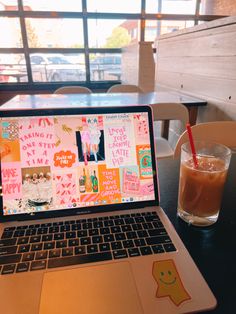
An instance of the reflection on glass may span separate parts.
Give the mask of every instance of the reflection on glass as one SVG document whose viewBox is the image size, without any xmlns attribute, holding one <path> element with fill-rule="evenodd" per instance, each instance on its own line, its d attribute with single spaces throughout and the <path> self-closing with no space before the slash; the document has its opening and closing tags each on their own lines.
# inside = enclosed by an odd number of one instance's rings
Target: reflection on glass
<svg viewBox="0 0 236 314">
<path fill-rule="evenodd" d="M 120 80 L 121 78 L 121 54 L 112 54 L 104 53 L 102 54 L 98 53 L 96 54 L 90 54 L 90 76 L 92 81 L 113 80 Z"/>
<path fill-rule="evenodd" d="M 167 20 L 157 21 L 152 20 L 148 20 L 146 21 L 145 34 L 145 41 L 155 41 L 156 37 L 158 36 L 166 33 L 170 33 L 181 29 L 190 27 L 194 26 L 194 21 L 180 21 L 176 20 L 172 21 Z"/>
<path fill-rule="evenodd" d="M 0 54 L 0 83 L 28 82 L 26 81 L 28 81 L 26 68 L 25 61 L 23 54 Z"/>
<path fill-rule="evenodd" d="M 5 1 L 0 1 L 0 11 L 13 11 L 18 10 L 18 7 L 17 0 L 3 0 Z"/>
<path fill-rule="evenodd" d="M 22 47 L 22 43 L 20 27 L 19 19 L 17 18 L 0 17 L 0 47 L 3 48 L 20 48 Z"/>
<path fill-rule="evenodd" d="M 36 53 L 30 55 L 31 66 L 32 70 L 33 77 L 33 81 L 38 82 L 48 82 L 71 81 L 85 81 L 86 77 L 85 68 L 85 61 L 84 54 L 58 54 L 60 53 L 54 54 Z"/>
<path fill-rule="evenodd" d="M 26 21 L 27 34 L 28 38 L 29 46 L 33 48 L 45 47 L 48 48 L 83 48 L 84 44 L 82 21 L 81 19 L 37 19 L 27 18 Z"/>
<path fill-rule="evenodd" d="M 141 11 L 141 0 L 128 0 L 124 1 L 110 0 L 98 0 L 100 1 L 94 0 L 87 0 L 87 11 L 90 12 L 96 12 L 117 13 L 140 13 Z"/>
<path fill-rule="evenodd" d="M 146 0 L 146 13 L 151 13 L 156 14 L 154 13 L 173 14 L 195 14 L 196 6 L 196 0 Z"/>
<path fill-rule="evenodd" d="M 49 0 L 51 1 L 45 0 L 36 0 L 38 1 L 32 0 L 23 0 L 23 2 L 24 10 L 31 11 L 63 11 L 67 12 L 69 11 L 74 12 L 72 11 L 80 12 L 82 9 L 82 5 L 81 0 L 72 1 L 58 0 Z"/>
<path fill-rule="evenodd" d="M 139 20 L 105 20 L 89 19 L 88 22 L 89 48 L 120 48 L 128 45 L 134 42 L 138 42 L 139 38 Z"/>
</svg>

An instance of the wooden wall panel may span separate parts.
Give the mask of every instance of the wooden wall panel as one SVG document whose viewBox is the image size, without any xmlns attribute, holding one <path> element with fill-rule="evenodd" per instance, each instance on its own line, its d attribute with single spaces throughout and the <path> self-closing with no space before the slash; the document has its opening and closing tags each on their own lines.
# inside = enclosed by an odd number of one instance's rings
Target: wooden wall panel
<svg viewBox="0 0 236 314">
<path fill-rule="evenodd" d="M 201 108 L 199 112 L 198 121 L 206 121 L 230 119 L 236 120 L 236 17 L 230 17 L 210 22 L 188 29 L 159 37 L 156 44 L 157 48 L 156 71 L 156 90 L 158 85 L 163 86 L 187 93 L 207 100 L 209 105 L 205 108 Z"/>
</svg>

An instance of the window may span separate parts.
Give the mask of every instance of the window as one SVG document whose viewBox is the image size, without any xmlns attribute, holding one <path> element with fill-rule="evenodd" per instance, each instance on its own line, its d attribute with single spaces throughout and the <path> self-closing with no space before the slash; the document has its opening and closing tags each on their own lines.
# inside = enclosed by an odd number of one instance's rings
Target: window
<svg viewBox="0 0 236 314">
<path fill-rule="evenodd" d="M 107 87 L 121 80 L 122 47 L 143 41 L 153 41 L 161 34 L 172 32 L 206 21 L 218 18 L 220 14 L 233 14 L 226 5 L 224 12 L 218 8 L 218 1 L 206 0 L 128 0 L 124 1 L 110 0 L 68 0 L 0 0 L 0 89 L 15 89 L 41 87 L 57 87 L 63 82 L 70 84 L 74 82 L 80 82 L 92 89 L 97 87 L 102 88 Z"/>
</svg>

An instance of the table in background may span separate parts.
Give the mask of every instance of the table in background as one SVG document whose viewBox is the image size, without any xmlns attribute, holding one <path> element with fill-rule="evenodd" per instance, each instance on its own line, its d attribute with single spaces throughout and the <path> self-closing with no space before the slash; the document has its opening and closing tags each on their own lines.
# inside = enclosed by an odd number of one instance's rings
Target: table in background
<svg viewBox="0 0 236 314">
<path fill-rule="evenodd" d="M 197 114 L 199 106 L 206 106 L 207 102 L 204 100 L 182 94 L 172 91 L 159 91 L 161 92 L 141 93 L 103 93 L 81 94 L 53 95 L 55 94 L 29 95 L 20 95 L 16 96 L 1 107 L 1 109 L 9 109 L 13 108 L 30 109 L 51 108 L 55 107 L 60 108 L 72 106 L 85 107 L 119 106 L 124 105 L 124 106 L 131 105 L 145 105 L 150 104 L 150 105 L 162 103 L 181 103 L 185 105 L 189 112 L 189 121 L 191 125 L 196 124 Z M 161 134 L 164 138 L 168 139 L 169 127 L 169 122 L 167 119 L 163 124 Z"/>
<path fill-rule="evenodd" d="M 178 192 L 179 161 L 170 159 L 162 159 L 158 161 L 160 188 L 160 204 L 168 216 L 185 245 L 214 294 L 218 302 L 217 309 L 208 313 L 217 314 L 231 314 L 236 313 L 236 154 L 233 153 L 223 197 L 222 206 L 218 222 L 210 227 L 203 228 L 190 226 L 186 223 L 176 216 Z"/>
</svg>

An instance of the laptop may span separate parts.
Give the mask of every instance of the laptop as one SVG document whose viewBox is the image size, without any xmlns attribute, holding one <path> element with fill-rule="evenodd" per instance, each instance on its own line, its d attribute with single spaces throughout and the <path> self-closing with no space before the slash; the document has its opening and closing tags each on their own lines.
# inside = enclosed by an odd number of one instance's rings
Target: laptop
<svg viewBox="0 0 236 314">
<path fill-rule="evenodd" d="M 1 185 L 2 191 L 0 201 L 0 280 L 1 312 L 5 314 L 58 314 L 62 313 L 77 314 L 123 314 L 186 313 L 213 309 L 216 305 L 216 300 L 167 217 L 159 205 L 158 185 L 153 132 L 152 112 L 149 106 L 82 108 L 72 106 L 67 108 L 1 109 L 0 113 L 1 145 Z"/>
</svg>

